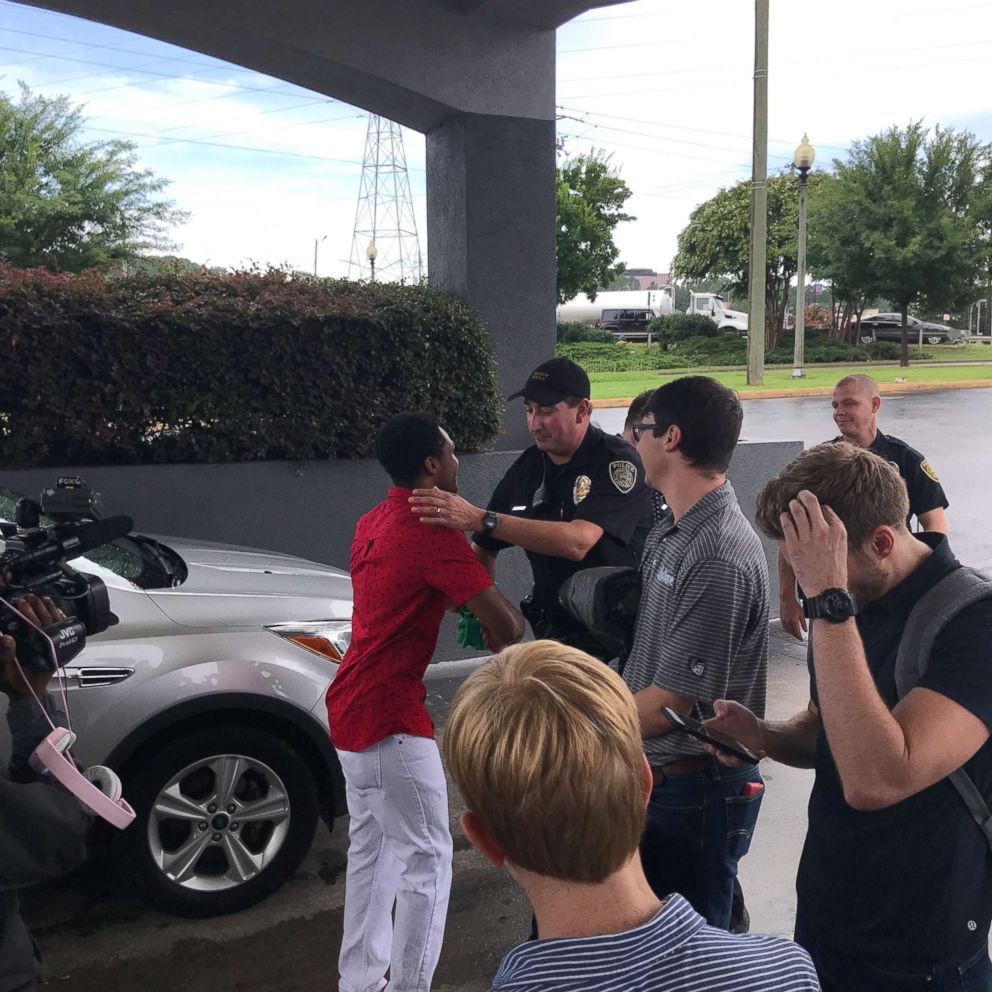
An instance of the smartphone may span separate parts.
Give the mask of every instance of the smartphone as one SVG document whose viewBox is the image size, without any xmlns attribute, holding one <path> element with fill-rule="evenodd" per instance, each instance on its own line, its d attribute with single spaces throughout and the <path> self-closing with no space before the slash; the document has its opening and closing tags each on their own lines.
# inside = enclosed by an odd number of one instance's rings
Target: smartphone
<svg viewBox="0 0 992 992">
<path fill-rule="evenodd" d="M 674 727 L 702 741 L 709 743 L 721 750 L 748 762 L 759 763 L 759 757 L 743 744 L 735 739 L 717 731 L 708 729 L 699 720 L 679 713 L 666 706 L 661 710 Z"/>
</svg>

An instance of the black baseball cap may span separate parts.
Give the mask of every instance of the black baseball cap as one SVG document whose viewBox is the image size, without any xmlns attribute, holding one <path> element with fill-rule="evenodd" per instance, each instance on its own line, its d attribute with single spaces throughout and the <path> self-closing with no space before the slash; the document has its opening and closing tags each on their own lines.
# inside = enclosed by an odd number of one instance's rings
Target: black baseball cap
<svg viewBox="0 0 992 992">
<path fill-rule="evenodd" d="M 590 382 L 587 374 L 579 365 L 567 358 L 558 357 L 542 363 L 532 372 L 523 388 L 509 396 L 508 401 L 520 397 L 533 401 L 543 406 L 553 406 L 569 397 L 590 398 Z"/>
</svg>

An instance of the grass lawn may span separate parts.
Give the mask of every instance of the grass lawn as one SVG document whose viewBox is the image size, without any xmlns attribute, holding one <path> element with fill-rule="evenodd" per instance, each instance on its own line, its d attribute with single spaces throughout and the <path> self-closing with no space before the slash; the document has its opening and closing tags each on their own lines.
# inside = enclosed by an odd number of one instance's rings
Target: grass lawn
<svg viewBox="0 0 992 992">
<path fill-rule="evenodd" d="M 923 365 L 911 366 L 907 369 L 896 366 L 869 366 L 862 364 L 843 368 L 835 367 L 823 369 L 808 366 L 806 378 L 798 380 L 791 379 L 791 369 L 766 370 L 762 387 L 747 386 L 745 370 L 722 372 L 706 372 L 700 369 L 689 369 L 682 371 L 612 372 L 590 373 L 593 400 L 633 396 L 645 389 L 654 388 L 675 377 L 686 374 L 708 374 L 734 390 L 778 390 L 794 388 L 832 387 L 843 375 L 866 372 L 881 383 L 892 383 L 898 378 L 904 378 L 910 383 L 935 383 L 971 380 L 987 380 L 992 387 L 992 365 L 929 366 Z M 992 351 L 988 346 L 978 345 L 973 347 Z"/>
</svg>

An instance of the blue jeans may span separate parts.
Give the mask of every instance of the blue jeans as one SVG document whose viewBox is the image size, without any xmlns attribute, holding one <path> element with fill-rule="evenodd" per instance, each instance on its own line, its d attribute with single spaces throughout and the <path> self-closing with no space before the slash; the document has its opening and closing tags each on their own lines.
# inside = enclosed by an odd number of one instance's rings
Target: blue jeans
<svg viewBox="0 0 992 992">
<path fill-rule="evenodd" d="M 646 826 L 640 848 L 645 875 L 655 894 L 661 899 L 675 891 L 684 896 L 710 925 L 726 930 L 730 921 L 733 887 L 738 861 L 748 852 L 764 791 L 753 787 L 763 782 L 756 766 L 732 768 L 717 765 L 716 761 L 708 771 L 670 775 L 653 788 L 648 806 Z"/>
<path fill-rule="evenodd" d="M 817 970 L 823 992 L 948 992 L 990 992 L 992 988 L 992 967 L 987 946 L 982 946 L 964 962 L 945 961 L 923 968 L 914 969 L 903 967 L 899 963 L 864 959 L 824 945 L 816 939 L 815 928 L 806 917 L 800 905 L 797 915 L 794 940 L 808 951 Z"/>
</svg>

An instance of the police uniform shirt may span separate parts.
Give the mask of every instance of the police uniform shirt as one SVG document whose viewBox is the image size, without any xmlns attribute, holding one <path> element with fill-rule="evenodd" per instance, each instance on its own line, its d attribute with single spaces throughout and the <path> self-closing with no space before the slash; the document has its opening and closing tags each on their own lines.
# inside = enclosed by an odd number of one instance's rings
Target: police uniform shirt
<svg viewBox="0 0 992 992">
<path fill-rule="evenodd" d="M 878 432 L 868 449 L 893 463 L 906 483 L 909 499 L 910 511 L 906 521 L 908 526 L 913 515 L 918 518 L 936 508 L 947 508 L 949 504 L 935 471 L 924 456 L 901 439 Z M 842 435 L 833 439 L 833 443 L 846 440 Z"/>
<path fill-rule="evenodd" d="M 569 462 L 558 466 L 534 445 L 524 451 L 503 477 L 488 504 L 489 511 L 509 516 L 548 521 L 587 520 L 603 528 L 603 535 L 580 562 L 527 551 L 534 578 L 534 600 L 549 619 L 570 629 L 578 623 L 558 605 L 558 593 L 563 582 L 578 570 L 600 566 L 637 566 L 635 532 L 645 533 L 652 523 L 651 490 L 645 485 L 643 467 L 635 449 L 628 442 L 590 425 L 584 438 Z M 474 542 L 494 552 L 513 546 L 498 539 L 498 527 L 495 534 L 474 533 Z"/>
</svg>

